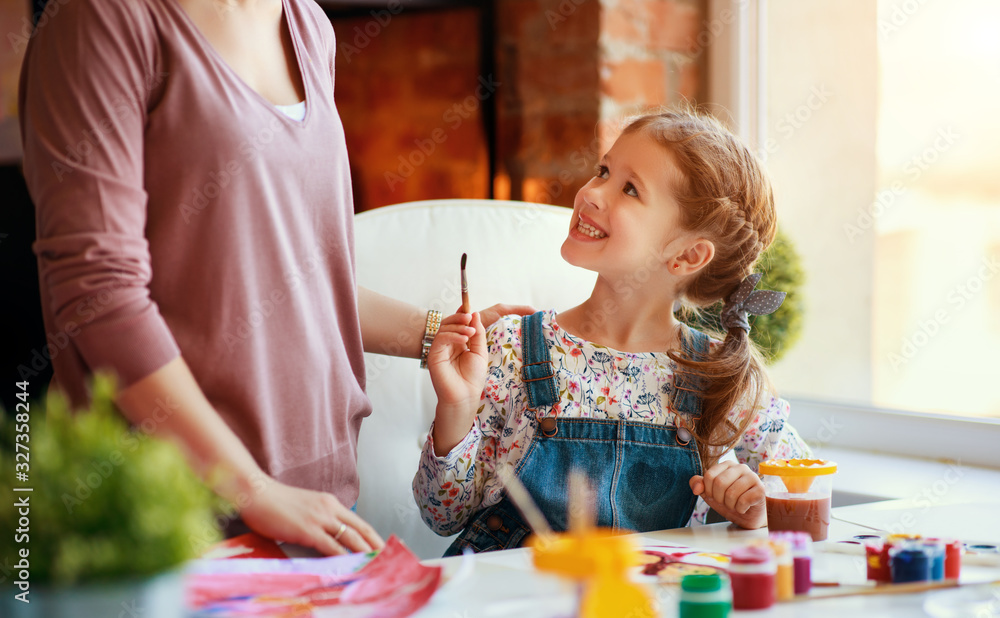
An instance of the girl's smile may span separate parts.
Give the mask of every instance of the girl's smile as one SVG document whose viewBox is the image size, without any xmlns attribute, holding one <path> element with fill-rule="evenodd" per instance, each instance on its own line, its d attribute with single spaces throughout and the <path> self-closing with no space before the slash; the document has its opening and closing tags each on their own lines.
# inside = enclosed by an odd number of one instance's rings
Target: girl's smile
<svg viewBox="0 0 1000 618">
<path fill-rule="evenodd" d="M 592 241 L 603 240 L 608 236 L 607 232 L 602 229 L 594 222 L 581 214 L 576 218 L 577 222 L 575 227 L 571 228 L 570 235 L 577 237 L 578 240 L 587 241 Z"/>
</svg>

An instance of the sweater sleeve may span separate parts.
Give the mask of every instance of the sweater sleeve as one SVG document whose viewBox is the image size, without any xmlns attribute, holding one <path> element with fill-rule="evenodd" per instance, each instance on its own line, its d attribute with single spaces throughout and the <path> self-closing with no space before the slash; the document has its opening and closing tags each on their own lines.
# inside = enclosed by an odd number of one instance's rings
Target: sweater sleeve
<svg viewBox="0 0 1000 618">
<path fill-rule="evenodd" d="M 443 536 L 459 533 L 483 502 L 487 481 L 494 477 L 503 434 L 508 418 L 507 410 L 511 382 L 499 364 L 504 354 L 509 354 L 511 338 L 515 336 L 511 319 L 503 318 L 487 330 L 487 345 L 490 356 L 490 371 L 473 426 L 464 439 L 442 458 L 434 454 L 432 425 L 421 454 L 418 470 L 413 481 L 413 494 L 424 521 L 436 533 Z"/>
<path fill-rule="evenodd" d="M 149 374 L 180 354 L 175 341 L 147 288 L 153 274 L 145 233 L 147 196 L 144 187 L 144 128 L 149 110 L 169 76 L 158 67 L 157 38 L 152 18 L 142 1 L 83 0 L 62 4 L 30 41 L 22 71 L 19 98 L 24 151 L 24 174 L 36 208 L 37 240 L 33 247 L 38 259 L 42 298 L 55 321 L 46 327 L 69 336 L 69 344 L 91 370 L 109 369 L 117 373 L 123 387 Z"/>
</svg>

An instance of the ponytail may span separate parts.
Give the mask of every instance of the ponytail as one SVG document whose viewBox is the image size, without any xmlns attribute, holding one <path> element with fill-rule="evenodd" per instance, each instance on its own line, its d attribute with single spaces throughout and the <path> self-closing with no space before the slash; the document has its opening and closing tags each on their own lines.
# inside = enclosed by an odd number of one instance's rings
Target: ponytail
<svg viewBox="0 0 1000 618">
<path fill-rule="evenodd" d="M 669 351 L 668 356 L 678 364 L 677 372 L 689 384 L 701 383 L 702 414 L 693 422 L 692 433 L 696 440 L 704 470 L 714 464 L 723 453 L 733 447 L 753 420 L 762 394 L 770 385 L 762 357 L 744 329 L 736 327 L 729 329 L 723 339 L 720 333 L 705 333 L 723 341 L 711 349 L 707 359 L 700 361 L 685 357 L 676 351 Z M 735 419 L 729 419 L 730 412 L 744 401 L 748 412 Z"/>
</svg>

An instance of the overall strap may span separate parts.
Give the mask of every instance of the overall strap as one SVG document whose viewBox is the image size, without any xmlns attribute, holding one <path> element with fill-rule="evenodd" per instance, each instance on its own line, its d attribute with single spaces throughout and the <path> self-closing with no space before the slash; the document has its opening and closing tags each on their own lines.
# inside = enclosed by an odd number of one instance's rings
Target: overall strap
<svg viewBox="0 0 1000 618">
<path fill-rule="evenodd" d="M 691 371 L 686 369 L 675 372 L 673 406 L 676 411 L 684 413 L 692 418 L 698 418 L 702 412 L 702 401 L 701 394 L 705 388 L 704 379 Z M 685 326 L 686 333 L 680 336 L 684 357 L 696 361 L 705 361 L 708 356 L 710 339 L 707 335 L 695 329 Z"/>
<path fill-rule="evenodd" d="M 552 365 L 548 346 L 542 331 L 542 323 L 543 311 L 522 318 L 522 361 L 521 378 L 527 389 L 528 395 L 528 409 L 534 411 L 540 407 L 554 405 L 558 400 L 558 388 Z"/>
</svg>

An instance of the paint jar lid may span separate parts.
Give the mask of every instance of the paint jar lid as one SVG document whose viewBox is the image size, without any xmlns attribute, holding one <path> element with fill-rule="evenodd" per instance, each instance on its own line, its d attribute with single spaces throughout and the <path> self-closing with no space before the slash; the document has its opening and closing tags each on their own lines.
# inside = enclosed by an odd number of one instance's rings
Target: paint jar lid
<svg viewBox="0 0 1000 618">
<path fill-rule="evenodd" d="M 723 578 L 717 573 L 711 574 L 693 574 L 685 575 L 681 582 L 681 586 L 682 590 L 692 592 L 714 592 L 722 589 L 724 582 Z"/>
<path fill-rule="evenodd" d="M 731 564 L 765 564 L 774 561 L 774 555 L 771 549 L 766 546 L 752 545 L 733 549 L 731 553 Z"/>
<path fill-rule="evenodd" d="M 826 460 L 812 459 L 785 459 L 783 460 L 770 460 L 763 462 L 759 465 L 759 473 L 763 475 L 769 475 L 785 477 L 812 476 L 828 475 L 836 473 L 838 464 Z"/>
</svg>

